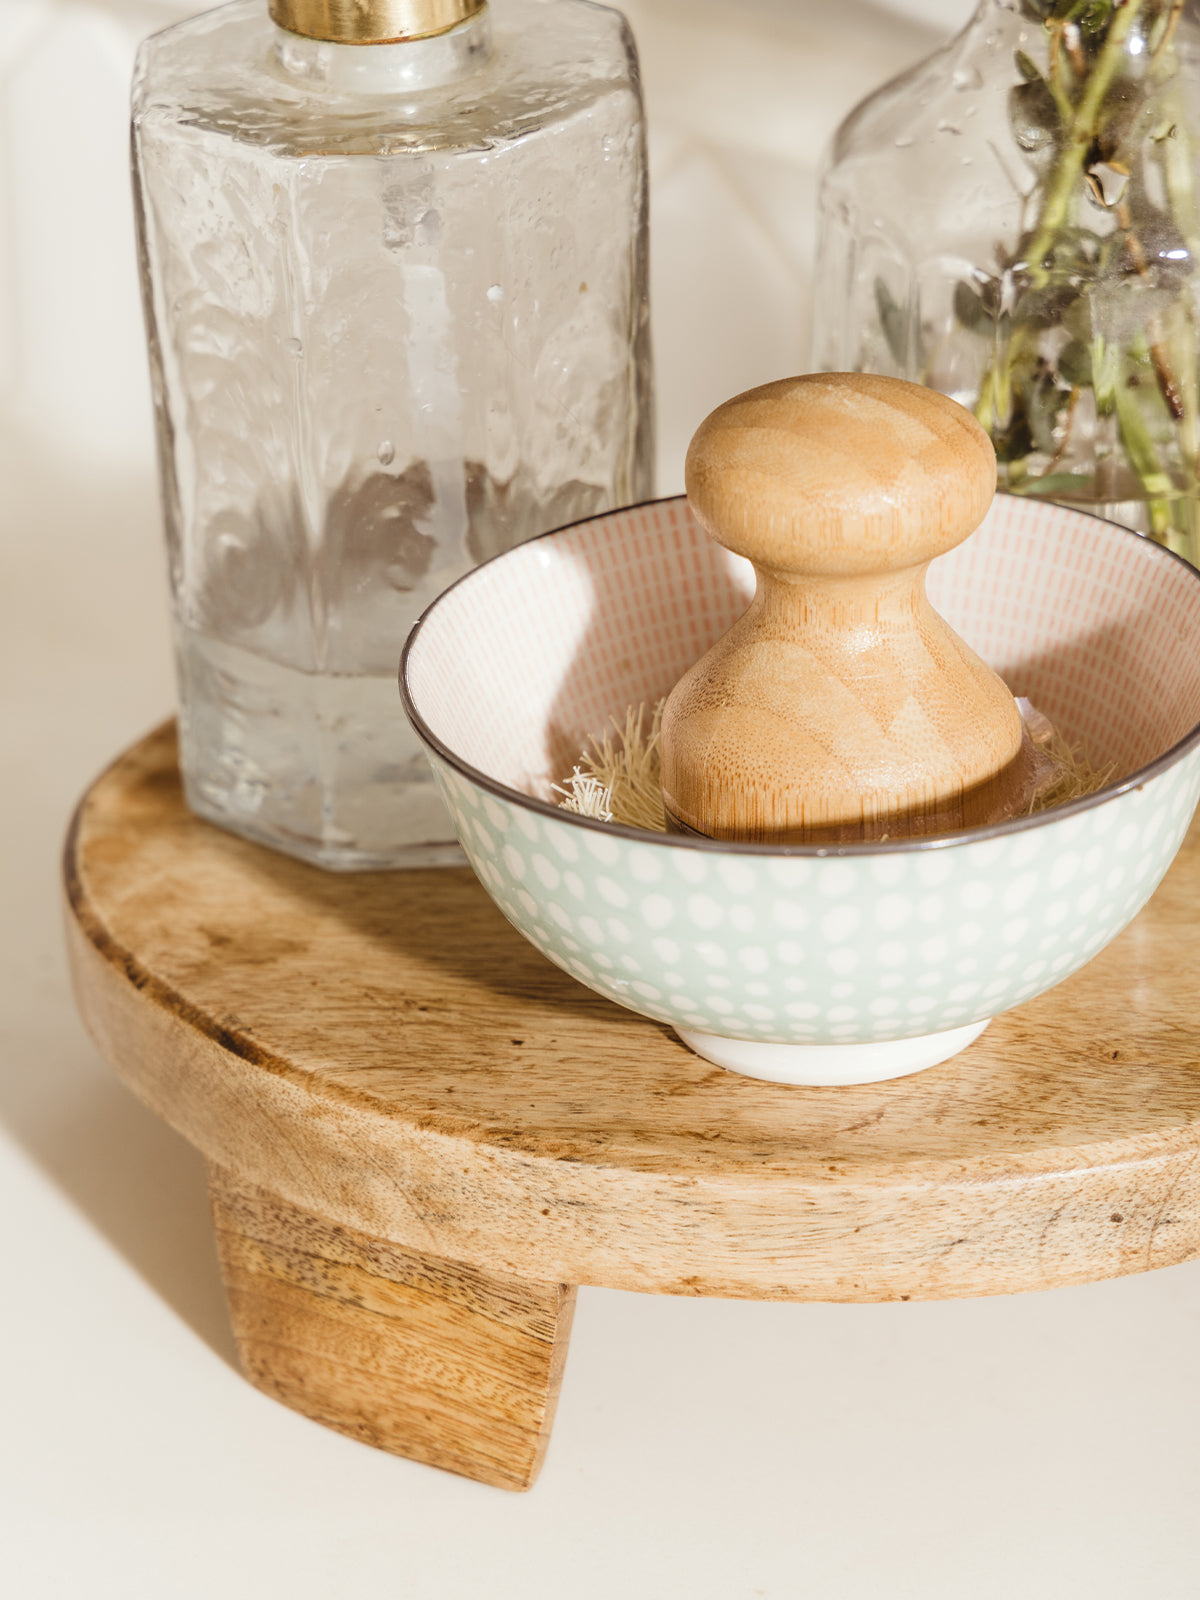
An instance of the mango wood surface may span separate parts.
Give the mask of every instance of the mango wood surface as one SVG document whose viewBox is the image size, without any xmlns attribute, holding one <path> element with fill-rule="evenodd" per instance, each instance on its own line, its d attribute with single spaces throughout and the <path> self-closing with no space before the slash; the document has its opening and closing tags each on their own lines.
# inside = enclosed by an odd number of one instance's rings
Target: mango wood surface
<svg viewBox="0 0 1200 1600">
<path fill-rule="evenodd" d="M 255 1386 L 310 1418 L 379 1448 L 509 1489 L 529 1488 L 542 1464 L 561 1382 L 575 1300 L 575 1288 L 503 1278 L 391 1245 L 314 1217 L 210 1164 L 214 1224 L 235 1337 L 244 1369 Z"/>
<path fill-rule="evenodd" d="M 1200 1255 L 1199 831 L 1195 828 L 1159 894 L 1120 939 L 1072 980 L 998 1021 L 962 1056 L 906 1080 L 837 1090 L 774 1086 L 721 1071 L 690 1054 L 666 1029 L 610 1005 L 553 967 L 509 927 L 467 870 L 332 876 L 273 854 L 193 819 L 180 798 L 172 733 L 163 729 L 130 751 L 85 796 L 67 851 L 68 925 L 79 1003 L 98 1044 L 127 1083 L 219 1166 L 305 1213 L 410 1251 L 544 1284 L 592 1283 L 654 1292 L 844 1301 L 969 1295 L 1041 1288 L 1143 1270 Z"/>
</svg>

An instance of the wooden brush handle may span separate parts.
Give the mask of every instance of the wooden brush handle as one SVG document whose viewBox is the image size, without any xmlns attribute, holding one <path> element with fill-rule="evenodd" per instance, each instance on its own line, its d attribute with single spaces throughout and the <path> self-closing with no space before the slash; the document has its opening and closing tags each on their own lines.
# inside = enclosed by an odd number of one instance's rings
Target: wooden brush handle
<svg viewBox="0 0 1200 1600">
<path fill-rule="evenodd" d="M 1021 720 L 1009 690 L 931 608 L 924 592 L 927 563 L 964 540 L 984 517 L 995 487 L 995 457 L 988 436 L 969 412 L 942 394 L 904 381 L 865 374 L 815 374 L 766 385 L 721 405 L 700 427 L 688 451 L 685 482 L 695 516 L 717 541 L 755 563 L 759 588 L 747 613 L 677 685 L 665 707 L 662 729 L 664 803 L 673 825 L 711 837 L 784 843 L 938 832 L 1008 815 L 1023 781 Z"/>
</svg>

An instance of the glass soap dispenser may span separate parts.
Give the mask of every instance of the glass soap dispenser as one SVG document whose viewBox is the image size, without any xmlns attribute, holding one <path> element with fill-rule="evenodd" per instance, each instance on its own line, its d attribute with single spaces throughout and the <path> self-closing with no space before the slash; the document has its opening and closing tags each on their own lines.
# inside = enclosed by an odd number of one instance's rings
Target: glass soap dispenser
<svg viewBox="0 0 1200 1600">
<path fill-rule="evenodd" d="M 653 455 L 647 285 L 644 127 L 634 41 L 618 12 L 576 0 L 239 0 L 152 36 L 139 52 L 133 95 L 134 174 L 172 593 L 180 698 L 181 765 L 189 804 L 203 817 L 314 863 L 346 870 L 460 861 L 452 826 L 400 707 L 395 671 L 407 631 L 430 600 L 471 566 L 540 532 L 652 495 Z"/>
<path fill-rule="evenodd" d="M 905 376 L 945 391 L 976 410 L 996 446 L 1001 489 L 1073 504 L 1134 527 L 1200 563 L 1200 0 L 982 0 L 966 30 L 937 53 L 864 101 L 840 127 L 824 174 L 814 311 L 815 365 Z"/>
</svg>

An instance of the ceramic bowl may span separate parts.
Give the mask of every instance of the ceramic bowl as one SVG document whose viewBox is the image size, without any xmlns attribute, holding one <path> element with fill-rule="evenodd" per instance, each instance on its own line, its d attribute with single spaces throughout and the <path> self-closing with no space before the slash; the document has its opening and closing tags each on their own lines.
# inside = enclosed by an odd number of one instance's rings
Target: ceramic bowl
<svg viewBox="0 0 1200 1600">
<path fill-rule="evenodd" d="M 725 844 L 613 826 L 559 810 L 551 785 L 568 775 L 586 741 L 634 703 L 659 699 L 744 609 L 753 590 L 753 570 L 709 540 L 681 497 L 611 514 L 529 541 L 474 571 L 434 602 L 408 640 L 401 673 L 405 709 L 424 743 L 473 869 L 505 915 L 552 962 L 612 1001 L 672 1026 L 687 1045 L 716 1064 L 772 1081 L 821 1084 L 877 1081 L 928 1067 L 964 1048 L 994 1016 L 1039 994 L 1084 965 L 1132 919 L 1160 881 L 1181 843 L 1200 794 L 1200 573 L 1153 543 L 1114 525 L 1059 507 L 999 496 L 980 531 L 929 570 L 933 604 L 1000 675 L 1116 776 L 1101 792 L 1027 818 L 934 839 L 822 847 Z"/>
</svg>

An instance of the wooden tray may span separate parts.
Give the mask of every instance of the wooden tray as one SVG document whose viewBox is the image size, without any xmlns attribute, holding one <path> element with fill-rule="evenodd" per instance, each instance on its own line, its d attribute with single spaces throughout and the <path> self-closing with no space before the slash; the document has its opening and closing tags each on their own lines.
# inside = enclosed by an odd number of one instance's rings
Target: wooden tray
<svg viewBox="0 0 1200 1600">
<path fill-rule="evenodd" d="M 217 1232 L 235 1332 L 250 1381 L 312 1418 L 386 1449 L 509 1488 L 531 1483 L 548 1439 L 577 1283 L 661 1293 L 836 1301 L 963 1296 L 1053 1287 L 1174 1264 L 1200 1254 L 1200 826 L 1195 826 L 1164 885 L 1126 933 L 1072 980 L 996 1022 L 964 1055 L 909 1079 L 839 1090 L 774 1086 L 726 1073 L 691 1055 L 668 1030 L 609 1004 L 549 964 L 507 924 L 467 869 L 336 876 L 294 862 L 197 821 L 182 804 L 170 727 L 126 753 L 83 797 L 65 851 L 69 939 L 79 1007 L 100 1048 L 128 1085 L 208 1157 Z"/>
</svg>

